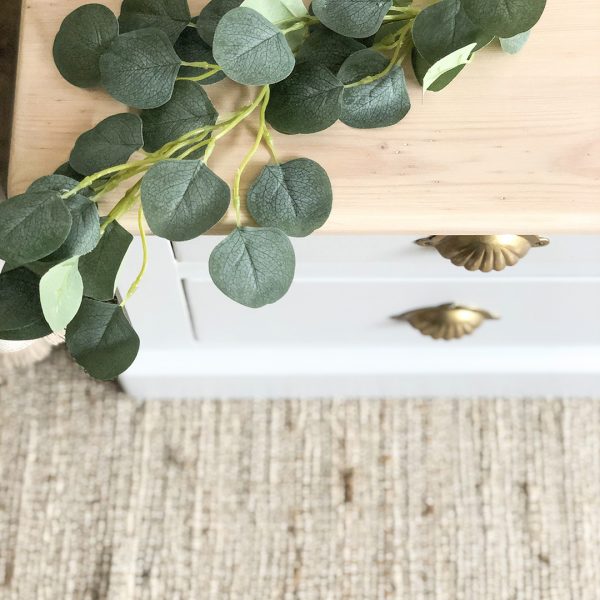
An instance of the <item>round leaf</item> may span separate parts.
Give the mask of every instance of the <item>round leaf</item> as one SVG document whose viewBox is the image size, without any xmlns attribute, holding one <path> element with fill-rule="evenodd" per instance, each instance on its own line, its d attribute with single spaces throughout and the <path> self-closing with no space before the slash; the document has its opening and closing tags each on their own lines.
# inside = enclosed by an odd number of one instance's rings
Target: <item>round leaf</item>
<svg viewBox="0 0 600 600">
<path fill-rule="evenodd" d="M 41 338 L 51 333 L 51 329 L 45 320 L 40 302 L 39 291 L 39 277 L 26 268 L 22 267 L 0 274 L 0 339 L 7 340 L 29 340 Z"/>
<path fill-rule="evenodd" d="M 167 143 L 178 138 L 187 133 L 200 127 L 215 124 L 218 114 L 203 88 L 198 83 L 190 81 L 178 81 L 175 86 L 172 98 L 163 106 L 153 109 L 143 111 L 142 115 L 145 149 L 150 152 L 155 152 Z"/>
<path fill-rule="evenodd" d="M 295 56 L 298 63 L 307 62 L 311 62 L 327 68 L 334 73 L 337 73 L 344 61 L 352 54 L 365 48 L 363 44 L 354 39 L 342 36 L 324 27 L 316 27 L 304 42 Z"/>
<path fill-rule="evenodd" d="M 342 97 L 342 107 L 341 120 L 349 126 L 359 128 L 370 128 L 385 127 L 393 125 L 400 121 L 410 110 L 410 103 L 403 71 L 400 67 L 395 66 L 385 76 L 381 77 L 370 83 L 345 88 Z M 354 54 L 346 60 L 337 75 L 344 84 L 356 83 L 366 77 L 380 74 L 388 65 L 388 59 L 381 54 L 370 49 L 366 49 Z"/>
<path fill-rule="evenodd" d="M 483 31 L 470 20 L 462 8 L 460 0 L 444 0 L 427 7 L 416 17 L 412 32 L 414 43 L 420 54 L 432 65 L 451 53 L 472 43 L 476 43 L 475 50 L 482 48 L 493 39 L 493 35 Z"/>
<path fill-rule="evenodd" d="M 508 38 L 529 30 L 535 25 L 543 13 L 547 0 L 461 0 L 462 5 L 469 18 L 477 25 L 491 34 L 499 37 Z"/>
<path fill-rule="evenodd" d="M 122 4 L 120 18 L 119 16 L 120 31 L 124 33 L 136 30 L 153 27 L 164 31 L 173 43 L 177 40 L 180 34 L 187 26 L 191 18 L 187 0 L 124 0 Z"/>
<path fill-rule="evenodd" d="M 272 228 L 251 228 L 246 227 L 235 230 L 220 243 L 212 252 L 209 261 L 209 269 L 212 280 L 223 293 L 236 302 L 252 308 L 257 308 L 276 302 L 286 294 L 293 281 L 295 270 L 295 256 L 293 247 L 287 236 L 280 230 Z"/>
<path fill-rule="evenodd" d="M 197 237 L 218 223 L 226 212 L 230 201 L 230 190 L 226 183 L 217 176 L 202 161 L 188 161 L 166 160 L 152 167 L 143 179 L 141 191 L 144 213 L 149 226 L 156 235 L 174 241 L 183 241 Z"/>
<path fill-rule="evenodd" d="M 167 102 L 171 97 L 181 62 L 174 50 L 167 35 L 158 29 L 150 28 L 131 32 L 118 37 L 100 59 L 100 68 L 104 87 L 114 98 L 132 107 L 143 109 L 158 107 Z"/>
<path fill-rule="evenodd" d="M 278 165 L 266 165 L 248 192 L 248 209 L 257 223 L 262 226 L 279 228 L 289 236 L 302 237 L 307 236 L 325 223 L 330 214 L 332 206 L 332 187 L 326 171 L 317 163 L 308 159 L 297 159 Z"/>
<path fill-rule="evenodd" d="M 214 65 L 215 61 L 211 46 L 202 39 L 194 28 L 186 27 L 179 37 L 174 46 L 175 51 L 182 60 L 188 62 L 205 62 Z M 195 67 L 181 66 L 179 73 L 179 77 L 193 77 L 205 74 L 209 70 Z M 210 77 L 202 80 L 199 83 L 204 86 L 213 84 L 224 79 L 225 75 L 221 70 Z"/>
<path fill-rule="evenodd" d="M 216 29 L 223 16 L 230 11 L 240 6 L 243 0 L 210 0 L 201 12 L 197 20 L 197 30 L 200 37 L 208 44 L 212 46 Z"/>
<path fill-rule="evenodd" d="M 78 258 L 77 256 L 58 264 L 51 268 L 42 277 L 39 284 L 40 300 L 44 316 L 53 331 L 58 332 L 64 330 L 78 312 L 83 296 L 83 282 L 78 269 Z"/>
<path fill-rule="evenodd" d="M 108 8 L 99 4 L 87 4 L 76 9 L 65 18 L 55 39 L 53 49 L 54 61 L 61 74 L 67 81 L 76 86 L 86 88 L 98 85 L 101 79 L 99 63 L 101 56 L 119 34 L 119 28 L 117 18 Z"/>
<path fill-rule="evenodd" d="M 291 134 L 304 133 L 312 133 L 326 129 L 335 123 L 340 118 L 343 87 L 342 82 L 326 68 L 312 63 L 304 63 L 297 66 L 290 77 L 272 87 L 271 96 L 266 115 L 269 122 L 274 128 L 283 133 Z"/>
<path fill-rule="evenodd" d="M 66 239 L 71 228 L 72 220 L 71 214 L 58 192 L 48 191 L 29 192 L 12 198 L 0 204 L 0 258 L 21 265 L 36 261 L 49 255 L 62 245 Z"/>
<path fill-rule="evenodd" d="M 312 5 L 314 13 L 324 25 L 343 36 L 355 38 L 365 38 L 375 34 L 380 27 L 386 14 L 392 5 L 392 0 L 313 0 Z"/>
<path fill-rule="evenodd" d="M 102 380 L 110 380 L 115 378 L 125 371 L 133 362 L 137 355 L 140 343 L 139 338 L 127 319 L 122 309 L 119 305 L 111 303 L 105 303 L 88 298 L 84 298 L 78 313 L 68 326 L 66 332 L 66 338 L 67 348 L 73 357 L 92 377 Z"/>
<path fill-rule="evenodd" d="M 90 175 L 111 167 L 122 164 L 127 162 L 132 154 L 143 146 L 142 122 L 139 116 L 127 113 L 110 116 L 101 122 L 92 129 L 82 134 L 77 140 L 70 156 L 70 164 L 74 170 L 85 175 Z"/>
<path fill-rule="evenodd" d="M 247 85 L 263 85 L 276 83 L 286 78 L 294 68 L 295 58 L 282 32 L 264 17 L 252 9 L 240 7 L 227 12 L 219 23 L 214 36 L 213 51 L 216 60 L 227 76 L 239 83 Z"/>
</svg>

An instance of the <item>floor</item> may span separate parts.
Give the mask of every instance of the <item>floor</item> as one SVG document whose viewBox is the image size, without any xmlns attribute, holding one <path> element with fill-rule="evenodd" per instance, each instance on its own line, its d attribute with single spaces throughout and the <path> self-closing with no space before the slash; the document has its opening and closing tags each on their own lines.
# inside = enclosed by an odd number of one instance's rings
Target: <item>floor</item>
<svg viewBox="0 0 600 600">
<path fill-rule="evenodd" d="M 60 350 L 37 368 L 0 375 L 0 600 L 135 600 L 139 599 L 176 600 L 373 600 L 378 599 L 451 600 L 597 600 L 600 580 L 600 402 L 589 400 L 364 400 L 192 402 L 137 402 L 121 394 L 115 385 L 92 382 Z"/>
</svg>

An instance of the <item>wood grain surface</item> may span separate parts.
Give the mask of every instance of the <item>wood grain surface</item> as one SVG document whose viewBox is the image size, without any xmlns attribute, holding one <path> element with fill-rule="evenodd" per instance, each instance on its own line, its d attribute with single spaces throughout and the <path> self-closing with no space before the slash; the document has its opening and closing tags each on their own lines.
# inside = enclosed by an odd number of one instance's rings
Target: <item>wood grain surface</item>
<svg viewBox="0 0 600 600">
<path fill-rule="evenodd" d="M 515 57 L 503 54 L 495 43 L 480 53 L 447 90 L 423 96 L 407 68 L 413 108 L 405 120 L 393 128 L 366 131 L 350 129 L 341 123 L 321 134 L 291 137 L 274 135 L 281 159 L 306 156 L 320 162 L 331 175 L 335 193 L 334 211 L 322 232 L 329 233 L 600 233 L 600 3 L 596 0 L 582 0 L 571 6 L 552 0 L 523 52 Z M 85 0 L 25 0 L 22 21 L 19 65 L 9 181 L 9 194 L 22 193 L 31 181 L 50 172 L 66 159 L 78 135 L 109 115 L 125 108 L 102 92 L 75 88 L 61 78 L 52 61 L 52 42 L 63 18 Z M 229 182 L 254 133 L 252 122 L 237 129 L 211 158 L 211 166 Z M 227 82 L 207 89 L 223 115 L 245 102 L 253 92 Z M 246 185 L 268 157 L 266 150 L 259 152 L 248 174 Z M 214 231 L 219 234 L 231 227 L 231 214 Z M 125 224 L 135 231 L 135 215 L 129 215 Z M 197 13 L 205 1 L 192 0 L 193 11 Z M 119 0 L 102 0 L 117 11 Z M 105 204 L 115 203 L 119 196 L 111 196 Z"/>
</svg>

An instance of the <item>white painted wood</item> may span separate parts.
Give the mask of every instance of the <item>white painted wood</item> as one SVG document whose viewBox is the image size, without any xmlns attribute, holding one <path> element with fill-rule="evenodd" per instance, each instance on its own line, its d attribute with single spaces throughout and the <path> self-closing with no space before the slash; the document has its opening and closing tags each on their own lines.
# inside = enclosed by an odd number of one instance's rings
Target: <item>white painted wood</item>
<svg viewBox="0 0 600 600">
<path fill-rule="evenodd" d="M 430 277 L 462 277 L 466 275 L 472 280 L 486 281 L 499 278 L 553 276 L 565 277 L 578 276 L 600 276 L 600 235 L 563 236 L 552 236 L 550 245 L 543 248 L 535 248 L 516 266 L 499 273 L 470 273 L 440 256 L 435 249 L 419 247 L 412 242 L 419 237 L 425 237 L 434 232 L 424 232 L 422 236 L 390 235 L 369 236 L 363 235 L 317 235 L 293 241 L 297 257 L 298 270 L 301 275 L 307 270 L 330 277 L 358 276 L 405 277 L 421 276 Z M 223 237 L 201 237 L 189 242 L 173 244 L 178 262 L 184 263 L 185 274 L 189 273 L 188 263 L 203 265 L 207 263 L 210 253 Z"/>
</svg>

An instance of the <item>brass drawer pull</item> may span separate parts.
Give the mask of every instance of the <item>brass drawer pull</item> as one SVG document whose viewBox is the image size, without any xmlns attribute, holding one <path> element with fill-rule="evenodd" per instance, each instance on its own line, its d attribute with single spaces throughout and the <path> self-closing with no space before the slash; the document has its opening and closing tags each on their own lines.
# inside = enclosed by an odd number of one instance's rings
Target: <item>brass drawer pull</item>
<svg viewBox="0 0 600 600">
<path fill-rule="evenodd" d="M 482 309 L 464 306 L 452 303 L 448 303 L 439 306 L 417 309 L 392 317 L 395 320 L 408 322 L 411 326 L 419 331 L 424 335 L 437 339 L 451 340 L 458 339 L 471 334 L 479 328 L 485 320 L 497 319 L 501 317 Z"/>
<path fill-rule="evenodd" d="M 485 236 L 469 235 L 444 236 L 436 235 L 416 240 L 416 244 L 426 247 L 434 247 L 441 256 L 450 260 L 454 265 L 463 267 L 470 271 L 478 270 L 484 272 L 501 271 L 508 266 L 514 266 L 528 253 L 531 248 L 547 246 L 549 242 L 548 238 L 532 235 L 508 235 L 489 235 Z"/>
</svg>

